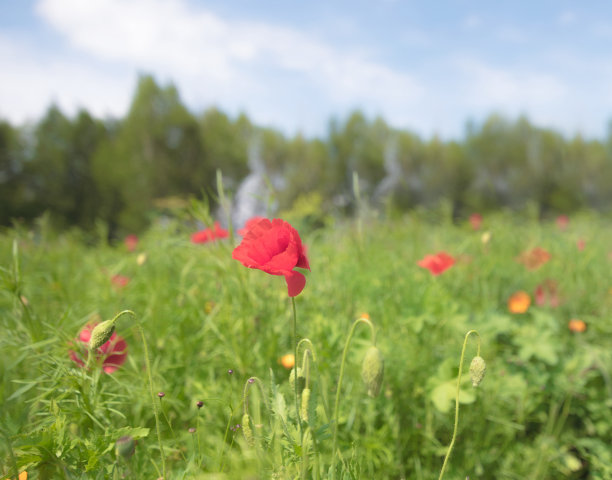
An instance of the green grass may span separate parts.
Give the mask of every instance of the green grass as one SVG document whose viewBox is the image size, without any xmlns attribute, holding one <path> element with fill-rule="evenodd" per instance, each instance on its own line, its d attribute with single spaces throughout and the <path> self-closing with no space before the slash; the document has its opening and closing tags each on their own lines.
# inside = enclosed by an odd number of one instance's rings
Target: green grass
<svg viewBox="0 0 612 480">
<path fill-rule="evenodd" d="M 469 339 L 460 396 L 461 406 L 458 433 L 445 478 L 521 479 L 612 478 L 612 324 L 611 227 L 609 221 L 590 214 L 571 219 L 568 231 L 560 232 L 554 224 L 502 213 L 486 218 L 479 233 L 421 212 L 392 221 L 363 218 L 360 237 L 355 223 L 330 222 L 325 229 L 308 230 L 295 223 L 307 247 L 311 268 L 304 291 L 296 299 L 299 338 L 310 338 L 316 358 L 310 369 L 310 412 L 302 440 L 298 432 L 293 391 L 279 357 L 293 351 L 292 312 L 284 279 L 246 268 L 231 258 L 231 241 L 195 246 L 188 241 L 191 231 L 178 222 L 155 226 L 142 236 L 136 252 L 86 239 L 78 231 L 57 235 L 41 223 L 31 230 L 11 229 L 0 235 L 0 479 L 26 468 L 33 479 L 159 478 L 163 469 L 139 325 L 143 329 L 149 351 L 154 394 L 162 390 L 166 397 L 158 401 L 161 439 L 168 479 L 299 478 L 328 478 L 332 457 L 333 410 L 342 353 L 352 323 L 366 311 L 376 329 L 377 345 L 385 358 L 385 375 L 380 396 L 370 399 L 361 379 L 361 360 L 371 344 L 369 328 L 359 324 L 349 350 L 339 403 L 337 479 L 437 479 L 453 432 L 455 384 L 465 332 L 476 328 L 482 339 L 481 356 L 487 361 L 487 373 L 480 387 L 473 389 L 467 375 L 468 363 L 476 353 L 476 340 Z M 109 319 L 129 308 L 137 317 L 123 316 L 117 321 L 117 333 L 128 341 L 128 360 L 112 375 L 78 367 L 68 356 L 80 329 L 92 318 Z M 555 279 L 563 301 L 558 308 L 532 305 L 526 314 L 508 313 L 507 298 L 518 289 L 531 294 L 544 279 Z M 437 278 L 415 264 L 425 255 L 443 250 L 456 257 L 457 263 Z M 551 253 L 552 260 L 533 272 L 516 260 L 522 252 L 538 245 Z M 261 380 L 248 387 L 248 409 L 255 440 L 252 447 L 243 436 L 243 393 L 250 376 Z M 115 453 L 115 441 L 126 434 L 137 439 L 134 456 L 126 459 Z M 566 325 L 571 318 L 582 319 L 589 325 L 585 333 L 572 333 Z M 125 288 L 113 288 L 109 277 L 119 273 L 132 279 Z M 485 229 L 491 232 L 491 241 L 484 246 L 480 237 Z M 578 238 L 587 240 L 583 252 L 576 248 Z M 146 252 L 146 263 L 138 265 L 138 254 Z"/>
</svg>

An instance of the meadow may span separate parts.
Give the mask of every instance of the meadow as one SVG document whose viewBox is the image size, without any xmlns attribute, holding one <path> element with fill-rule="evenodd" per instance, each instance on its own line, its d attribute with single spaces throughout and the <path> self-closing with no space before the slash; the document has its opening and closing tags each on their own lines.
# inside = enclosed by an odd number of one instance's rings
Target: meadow
<svg viewBox="0 0 612 480">
<path fill-rule="evenodd" d="M 310 268 L 303 291 L 290 299 L 284 277 L 248 268 L 231 257 L 241 238 L 237 233 L 193 243 L 194 225 L 181 218 L 156 222 L 136 239 L 108 243 L 102 225 L 97 237 L 76 231 L 57 233 L 42 219 L 31 227 L 16 226 L 0 233 L 0 479 L 26 471 L 30 479 L 160 478 L 177 479 L 335 478 L 340 479 L 438 479 L 453 435 L 457 391 L 460 408 L 455 441 L 444 479 L 612 479 L 612 228 L 609 219 L 587 212 L 571 216 L 568 222 L 540 219 L 528 211 L 484 214 L 480 225 L 452 221 L 445 210 L 421 210 L 386 220 L 367 214 L 356 220 L 329 219 L 316 228 L 304 218 L 287 216 L 305 244 Z M 83 327 L 112 318 L 129 309 L 117 318 L 111 351 L 125 361 L 112 366 L 102 354 L 87 356 Z M 473 388 L 468 370 L 479 349 L 487 370 L 479 386 Z M 384 361 L 382 385 L 377 364 L 362 365 L 374 342 Z M 453 260 L 437 270 L 426 256 L 444 252 Z M 297 340 L 299 344 L 298 375 L 289 378 Z M 363 368 L 374 372 L 364 385 Z M 457 390 L 457 381 L 464 346 L 462 372 Z"/>
</svg>

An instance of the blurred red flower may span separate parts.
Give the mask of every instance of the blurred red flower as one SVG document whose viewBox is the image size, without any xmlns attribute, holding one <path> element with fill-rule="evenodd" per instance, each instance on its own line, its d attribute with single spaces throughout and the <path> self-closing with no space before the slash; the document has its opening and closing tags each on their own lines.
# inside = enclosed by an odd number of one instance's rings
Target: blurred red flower
<svg viewBox="0 0 612 480">
<path fill-rule="evenodd" d="M 96 359 L 98 362 L 102 361 L 102 368 L 105 373 L 110 374 L 114 372 L 126 361 L 127 355 L 127 344 L 125 340 L 114 332 L 109 340 L 99 348 L 96 353 Z M 70 351 L 70 358 L 81 367 L 84 367 L 88 356 L 88 344 L 93 330 L 99 322 L 89 322 L 80 332 L 77 340 L 81 343 L 80 354 L 74 351 Z"/>
<path fill-rule="evenodd" d="M 245 222 L 245 226 L 243 228 L 239 229 L 237 233 L 241 236 L 244 236 L 250 229 L 252 227 L 265 218 L 263 217 L 256 216 L 249 219 Z"/>
<path fill-rule="evenodd" d="M 128 251 L 130 252 L 134 251 L 137 247 L 139 240 L 137 236 L 132 234 L 125 236 L 124 243 Z"/>
<path fill-rule="evenodd" d="M 482 223 L 482 215 L 478 213 L 472 213 L 474 214 L 470 215 L 469 220 L 471 226 L 473 230 L 479 230 Z"/>
<path fill-rule="evenodd" d="M 296 267 L 310 270 L 309 263 L 298 232 L 287 222 L 280 219 L 271 220 L 263 219 L 251 226 L 240 244 L 234 249 L 232 257 L 247 267 L 261 270 L 272 275 L 284 275 L 287 284 L 289 297 L 294 297 L 301 293 L 306 283 L 306 279 L 303 274 L 293 270 Z"/>
<path fill-rule="evenodd" d="M 124 287 L 128 285 L 130 281 L 129 277 L 118 274 L 115 275 L 111 277 L 111 281 L 112 285 L 118 289 L 124 288 Z"/>
<path fill-rule="evenodd" d="M 536 247 L 528 251 L 523 252 L 518 258 L 519 262 L 524 264 L 529 270 L 535 270 L 539 268 L 544 264 L 550 260 L 551 256 L 547 251 L 540 247 Z"/>
<path fill-rule="evenodd" d="M 540 284 L 536 288 L 534 292 L 534 297 L 536 305 L 541 306 L 549 306 L 556 309 L 560 304 L 560 299 L 558 293 L 558 289 L 557 282 L 550 279 L 546 279 Z"/>
<path fill-rule="evenodd" d="M 576 243 L 577 247 L 577 248 L 579 251 L 583 251 L 586 245 L 586 241 L 583 239 L 578 239 Z"/>
<path fill-rule="evenodd" d="M 441 274 L 449 268 L 455 263 L 455 259 L 451 256 L 445 252 L 440 252 L 434 255 L 427 255 L 421 260 L 417 263 L 420 267 L 428 269 L 432 275 L 436 276 Z"/>
<path fill-rule="evenodd" d="M 562 231 L 566 230 L 569 224 L 569 218 L 565 215 L 559 215 L 556 220 L 556 222 L 558 229 Z"/>
<path fill-rule="evenodd" d="M 207 228 L 192 234 L 191 238 L 191 242 L 195 244 L 207 243 L 223 238 L 227 238 L 229 235 L 228 231 L 221 227 L 218 221 L 216 221 L 213 228 Z"/>
</svg>

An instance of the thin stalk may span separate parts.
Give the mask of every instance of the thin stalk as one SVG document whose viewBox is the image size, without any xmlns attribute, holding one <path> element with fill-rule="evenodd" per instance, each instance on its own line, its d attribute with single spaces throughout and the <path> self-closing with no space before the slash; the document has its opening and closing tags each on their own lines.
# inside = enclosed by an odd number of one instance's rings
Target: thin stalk
<svg viewBox="0 0 612 480">
<path fill-rule="evenodd" d="M 228 422 L 226 426 L 226 429 L 221 449 L 219 456 L 220 456 L 220 462 L 219 471 L 221 472 L 223 471 L 224 463 L 224 456 L 223 458 L 226 443 L 229 432 L 232 419 L 234 414 L 233 412 L 233 408 L 230 404 L 228 406 L 230 410 L 230 414 L 228 418 Z"/>
<path fill-rule="evenodd" d="M 477 356 L 480 356 L 480 345 L 481 341 L 478 332 L 474 330 L 469 330 L 465 336 L 460 359 L 459 368 L 457 379 L 455 402 L 455 416 L 453 433 L 450 444 L 444 460 L 438 480 L 442 479 L 450 457 L 451 452 L 453 448 L 458 428 L 459 412 L 459 401 L 460 387 L 462 372 L 462 368 L 464 360 L 468 337 L 473 333 L 477 335 L 478 337 Z"/>
<path fill-rule="evenodd" d="M 341 389 L 347 355 L 351 340 L 354 334 L 356 327 L 361 323 L 365 323 L 370 327 L 372 338 L 372 343 L 375 344 L 375 332 L 373 324 L 367 319 L 362 317 L 356 320 L 353 324 L 347 338 L 343 352 L 339 376 L 334 405 L 333 422 L 334 428 L 333 432 L 332 453 L 332 466 L 331 464 L 332 480 L 335 476 L 335 471 L 337 448 L 338 414 L 340 393 Z"/>
<path fill-rule="evenodd" d="M 294 392 L 295 396 L 295 402 L 296 416 L 299 428 L 300 442 L 300 447 L 303 448 L 303 437 L 302 426 L 299 409 L 298 394 L 298 389 L 297 368 L 295 370 Z M 295 299 L 294 297 L 291 297 L 292 302 L 293 322 L 293 334 L 294 356 L 294 362 L 297 362 L 297 349 L 298 345 L 297 340 L 297 317 Z"/>
<path fill-rule="evenodd" d="M 155 419 L 158 444 L 160 452 L 162 465 L 162 471 L 163 479 L 166 480 L 166 467 L 165 458 L 162 441 L 161 440 L 161 431 L 158 408 L 158 405 L 156 401 L 153 386 L 153 381 L 151 371 L 148 349 L 146 340 L 142 326 L 138 324 L 138 329 L 142 339 L 144 352 L 146 369 L 148 378 L 149 387 Z"/>
</svg>

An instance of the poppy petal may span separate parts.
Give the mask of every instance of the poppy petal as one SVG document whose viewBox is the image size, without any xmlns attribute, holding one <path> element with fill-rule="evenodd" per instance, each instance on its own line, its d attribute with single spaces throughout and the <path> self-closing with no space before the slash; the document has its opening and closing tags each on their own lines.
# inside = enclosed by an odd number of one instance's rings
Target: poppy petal
<svg viewBox="0 0 612 480">
<path fill-rule="evenodd" d="M 290 297 L 294 297 L 300 294 L 304 288 L 306 283 L 306 279 L 304 275 L 293 270 L 290 274 L 285 275 L 285 279 L 287 284 L 288 290 L 288 294 Z"/>
</svg>

